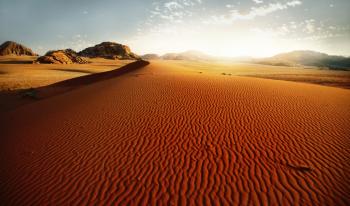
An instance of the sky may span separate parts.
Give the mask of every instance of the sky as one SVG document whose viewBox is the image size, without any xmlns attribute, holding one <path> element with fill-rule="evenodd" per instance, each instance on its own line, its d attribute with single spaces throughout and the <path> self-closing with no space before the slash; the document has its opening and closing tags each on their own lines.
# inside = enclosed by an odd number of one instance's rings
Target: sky
<svg viewBox="0 0 350 206">
<path fill-rule="evenodd" d="M 11 40 L 24 44 L 40 54 L 44 54 L 47 50 L 70 48 L 78 51 L 105 41 L 112 41 L 128 45 L 136 54 L 156 53 L 161 55 L 170 52 L 181 52 L 189 50 L 196 50 L 217 56 L 234 57 L 241 56 L 264 57 L 294 50 L 313 50 L 336 55 L 350 56 L 350 0 L 0 0 L 0 42 Z"/>
</svg>

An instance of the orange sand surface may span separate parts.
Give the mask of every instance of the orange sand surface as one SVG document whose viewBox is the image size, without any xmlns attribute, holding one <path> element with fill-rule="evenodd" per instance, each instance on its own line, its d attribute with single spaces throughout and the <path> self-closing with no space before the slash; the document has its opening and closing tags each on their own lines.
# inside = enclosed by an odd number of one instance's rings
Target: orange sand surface
<svg viewBox="0 0 350 206">
<path fill-rule="evenodd" d="M 238 205 L 349 205 L 350 198 L 350 90 L 302 83 L 194 72 L 190 69 L 166 62 L 153 62 L 144 68 L 107 80 L 88 85 L 81 88 L 20 107 L 1 116 L 0 136 L 0 203 L 7 205 Z"/>
</svg>

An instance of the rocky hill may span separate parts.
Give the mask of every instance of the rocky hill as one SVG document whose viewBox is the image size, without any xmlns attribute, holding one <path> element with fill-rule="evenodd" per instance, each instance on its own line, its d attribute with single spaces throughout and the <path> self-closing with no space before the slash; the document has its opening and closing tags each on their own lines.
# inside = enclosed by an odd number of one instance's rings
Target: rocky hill
<svg viewBox="0 0 350 206">
<path fill-rule="evenodd" d="M 65 49 L 67 50 L 59 50 L 51 51 L 47 52 L 44 56 L 39 57 L 34 63 L 45 64 L 84 64 L 88 63 L 87 61 L 82 58 L 74 51 L 70 49 Z"/>
<path fill-rule="evenodd" d="M 11 41 L 7 41 L 0 45 L 0 56 L 11 55 L 15 55 L 19 56 L 23 55 L 32 56 L 39 56 L 30 49 L 18 43 Z"/>
<path fill-rule="evenodd" d="M 140 59 L 140 57 L 132 52 L 128 46 L 112 42 L 103 42 L 103 43 L 87 48 L 77 54 L 81 55 L 80 56 L 88 57 L 92 58 L 99 57 L 110 59 Z"/>
</svg>

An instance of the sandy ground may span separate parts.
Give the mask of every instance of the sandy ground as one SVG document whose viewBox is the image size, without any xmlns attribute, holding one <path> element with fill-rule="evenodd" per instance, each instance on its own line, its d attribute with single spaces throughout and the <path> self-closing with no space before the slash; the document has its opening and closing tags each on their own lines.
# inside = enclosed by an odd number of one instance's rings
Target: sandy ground
<svg viewBox="0 0 350 206">
<path fill-rule="evenodd" d="M 65 80 L 87 75 L 114 70 L 132 62 L 127 60 L 116 61 L 99 58 L 90 59 L 86 58 L 91 64 L 75 65 L 53 65 L 41 64 L 43 65 L 31 64 L 37 57 L 15 56 L 0 57 L 0 113 L 11 110 L 28 103 L 33 102 L 23 98 L 23 94 L 29 90 L 27 89 L 42 87 L 54 84 Z M 180 69 L 196 73 L 203 73 L 215 75 L 238 76 L 242 76 L 281 80 L 310 83 L 328 86 L 350 89 L 350 71 L 332 71 L 323 69 L 308 69 L 297 67 L 286 67 L 241 63 L 237 63 L 226 61 L 215 62 L 215 61 L 208 62 L 204 61 L 183 61 L 159 60 L 152 62 L 175 66 Z"/>
<path fill-rule="evenodd" d="M 161 62 L 167 62 L 172 65 L 176 65 L 179 67 L 184 67 L 188 70 L 196 72 L 202 72 L 216 74 L 242 76 L 255 77 L 269 79 L 282 80 L 309 83 L 337 87 L 350 89 L 350 71 L 341 71 L 322 69 L 317 68 L 276 66 L 263 65 L 259 64 L 237 63 L 228 61 L 224 62 L 220 61 L 216 62 L 214 61 L 210 62 L 200 61 L 173 61 L 158 61 Z"/>
<path fill-rule="evenodd" d="M 0 202 L 11 205 L 201 205 L 349 205 L 350 201 L 350 126 L 350 90 L 309 84 L 202 72 L 167 62 L 154 62 L 143 68 L 108 80 L 102 81 L 59 95 L 20 107 L 0 117 L 1 125 L 0 159 L 1 163 L 0 184 Z"/>
<path fill-rule="evenodd" d="M 86 59 L 92 63 L 83 65 L 51 65 L 43 64 L 39 65 L 30 63 L 37 57 L 25 57 L 8 56 L 0 57 L 0 91 L 13 91 L 23 89 L 34 88 L 51 84 L 68 79 L 100 72 L 109 71 L 125 65 L 132 61 L 126 60 L 122 60 L 118 61 L 99 58 L 91 59 Z M 159 60 L 153 62 L 167 63 L 196 72 L 202 72 L 214 74 L 245 76 L 257 77 L 270 79 L 294 81 L 311 83 L 350 89 L 350 71 L 334 71 L 318 69 L 306 69 L 298 67 L 289 67 L 271 66 L 255 64 L 225 62 L 183 61 Z"/>
<path fill-rule="evenodd" d="M 89 64 L 57 65 L 51 64 L 32 64 L 32 61 L 38 57 L 30 57 L 22 56 L 18 57 L 14 56 L 0 56 L 0 91 L 13 91 L 23 89 L 34 88 L 51 84 L 68 79 L 90 74 L 112 70 L 132 62 L 128 60 L 122 60 L 118 61 L 99 58 L 87 60 L 92 62 Z"/>
<path fill-rule="evenodd" d="M 8 111 L 18 107 L 24 104 L 31 103 L 28 99 L 23 99 L 23 95 L 28 89 L 46 86 L 70 79 L 78 77 L 103 72 L 110 71 L 121 67 L 132 62 L 129 60 L 121 60 L 117 61 L 98 58 L 91 59 L 85 58 L 92 63 L 88 64 L 59 65 L 41 64 L 31 64 L 38 57 L 18 56 L 0 56 L 0 113 Z"/>
</svg>

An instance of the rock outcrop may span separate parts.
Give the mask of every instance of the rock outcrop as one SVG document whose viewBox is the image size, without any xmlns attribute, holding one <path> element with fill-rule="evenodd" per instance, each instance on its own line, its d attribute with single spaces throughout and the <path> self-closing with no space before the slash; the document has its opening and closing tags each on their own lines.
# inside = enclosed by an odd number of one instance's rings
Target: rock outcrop
<svg viewBox="0 0 350 206">
<path fill-rule="evenodd" d="M 30 49 L 22 45 L 12 41 L 7 41 L 0 45 L 0 56 L 11 55 L 22 56 L 20 55 L 33 56 L 39 56 Z"/>
<path fill-rule="evenodd" d="M 103 42 L 103 43 L 87 48 L 80 52 L 79 53 L 80 56 L 88 57 L 93 58 L 100 57 L 110 59 L 139 59 L 141 58 L 137 55 L 131 52 L 130 48 L 128 46 L 112 42 Z"/>
<path fill-rule="evenodd" d="M 65 49 L 67 50 L 59 50 L 51 51 L 47 52 L 44 56 L 39 57 L 34 63 L 47 64 L 84 64 L 88 63 L 87 61 L 82 58 L 74 51 L 70 49 Z"/>
</svg>

